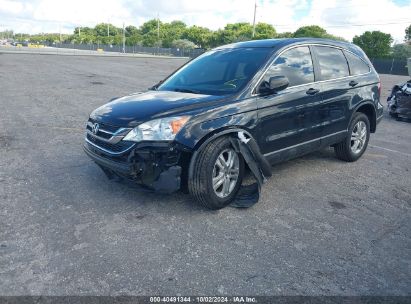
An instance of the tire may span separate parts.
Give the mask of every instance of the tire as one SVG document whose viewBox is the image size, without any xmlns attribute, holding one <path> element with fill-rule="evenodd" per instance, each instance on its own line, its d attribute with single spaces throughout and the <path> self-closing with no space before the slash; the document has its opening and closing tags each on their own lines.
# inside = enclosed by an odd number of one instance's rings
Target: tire
<svg viewBox="0 0 411 304">
<path fill-rule="evenodd" d="M 353 162 L 359 159 L 363 154 L 367 148 L 370 136 L 370 125 L 368 117 L 362 113 L 358 112 L 354 114 L 348 129 L 348 134 L 346 138 L 342 141 L 334 146 L 335 153 L 338 159 L 348 162 Z M 360 129 L 366 132 L 361 140 L 360 136 L 355 135 L 363 132 L 359 132 Z M 358 138 L 359 143 L 357 145 L 357 140 L 352 140 L 352 137 Z"/>
<path fill-rule="evenodd" d="M 207 144 L 199 153 L 193 165 L 193 176 L 189 178 L 188 185 L 190 194 L 195 197 L 199 204 L 206 208 L 215 210 L 223 208 L 230 204 L 234 199 L 238 192 L 241 186 L 244 173 L 244 161 L 241 155 L 235 152 L 230 142 L 227 137 L 221 137 Z M 232 155 L 233 169 L 226 168 L 221 169 L 221 157 L 229 159 L 229 155 Z M 213 186 L 213 178 L 219 181 L 224 180 L 220 187 L 215 190 Z M 238 175 L 234 186 L 234 180 L 227 177 L 230 173 L 224 174 L 229 171 L 233 177 L 238 168 Z M 223 189 L 227 190 L 227 186 L 229 190 L 229 194 Z M 221 174 L 225 177 L 220 178 Z M 230 154 L 230 151 L 236 154 Z M 214 185 L 218 185 L 217 181 Z M 219 162 L 216 161 L 219 157 Z"/>
</svg>

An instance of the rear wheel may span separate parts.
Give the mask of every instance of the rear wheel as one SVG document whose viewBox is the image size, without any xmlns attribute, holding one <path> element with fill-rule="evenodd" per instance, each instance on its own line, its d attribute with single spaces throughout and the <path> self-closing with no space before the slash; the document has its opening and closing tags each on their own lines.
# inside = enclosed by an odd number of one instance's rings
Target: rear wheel
<svg viewBox="0 0 411 304">
<path fill-rule="evenodd" d="M 244 161 L 241 155 L 238 154 L 231 145 L 230 141 L 226 137 L 222 137 L 215 140 L 208 144 L 199 152 L 198 156 L 193 165 L 193 176 L 188 180 L 189 191 L 198 201 L 202 205 L 210 209 L 220 209 L 230 204 L 234 199 L 241 185 L 244 172 Z"/>
<path fill-rule="evenodd" d="M 334 148 L 337 158 L 348 162 L 352 162 L 358 160 L 362 155 L 365 151 L 367 147 L 370 135 L 370 125 L 368 117 L 365 114 L 357 112 L 355 113 L 353 118 L 348 129 L 348 136 L 341 142 L 335 145 Z"/>
</svg>

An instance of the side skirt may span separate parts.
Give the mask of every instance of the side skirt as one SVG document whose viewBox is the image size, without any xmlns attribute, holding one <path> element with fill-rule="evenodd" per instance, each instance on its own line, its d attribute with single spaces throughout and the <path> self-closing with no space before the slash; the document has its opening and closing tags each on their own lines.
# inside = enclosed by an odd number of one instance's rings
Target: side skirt
<svg viewBox="0 0 411 304">
<path fill-rule="evenodd" d="M 271 165 L 272 165 L 292 159 L 297 158 L 310 153 L 316 151 L 320 149 L 337 143 L 343 140 L 347 135 L 347 130 L 344 130 L 331 134 L 312 140 L 308 141 L 289 147 L 279 150 L 264 154 L 265 157 Z"/>
</svg>

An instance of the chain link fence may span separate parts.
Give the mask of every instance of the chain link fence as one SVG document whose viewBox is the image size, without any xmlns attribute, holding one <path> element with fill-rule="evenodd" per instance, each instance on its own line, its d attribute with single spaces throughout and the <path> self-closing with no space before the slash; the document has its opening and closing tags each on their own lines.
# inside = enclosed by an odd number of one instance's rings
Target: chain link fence
<svg viewBox="0 0 411 304">
<path fill-rule="evenodd" d="M 165 56 L 186 57 L 195 58 L 201 54 L 206 50 L 202 49 L 189 49 L 150 47 L 146 47 L 137 45 L 129 46 L 125 46 L 124 51 L 122 45 L 116 45 L 94 44 L 75 44 L 59 43 L 57 44 L 51 44 L 48 46 L 57 48 L 72 49 L 95 51 L 110 52 L 132 54 L 140 54 L 161 55 Z"/>
<path fill-rule="evenodd" d="M 380 59 L 382 58 L 378 58 L 376 59 L 370 59 L 374 67 L 379 74 L 386 74 L 401 75 L 408 76 L 407 59 L 386 58 Z"/>
</svg>

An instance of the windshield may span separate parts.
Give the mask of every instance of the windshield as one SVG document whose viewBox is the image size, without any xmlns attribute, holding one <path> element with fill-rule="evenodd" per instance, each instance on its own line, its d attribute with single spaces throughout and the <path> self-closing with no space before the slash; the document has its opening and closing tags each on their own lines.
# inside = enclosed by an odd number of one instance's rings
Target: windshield
<svg viewBox="0 0 411 304">
<path fill-rule="evenodd" d="M 200 56 L 188 64 L 164 81 L 157 89 L 161 91 L 173 91 L 212 95 L 223 95 L 235 93 L 241 90 L 251 79 L 266 60 L 271 53 L 272 49 L 268 48 L 237 48 L 233 49 L 223 49 L 210 51 Z"/>
</svg>

